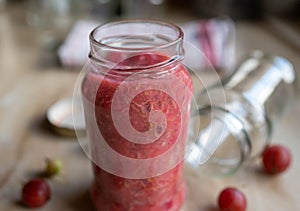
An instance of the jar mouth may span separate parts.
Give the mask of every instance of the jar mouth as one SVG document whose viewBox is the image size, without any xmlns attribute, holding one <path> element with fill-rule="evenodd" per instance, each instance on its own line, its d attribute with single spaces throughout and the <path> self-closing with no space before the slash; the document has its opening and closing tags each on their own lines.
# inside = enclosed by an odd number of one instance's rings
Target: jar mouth
<svg viewBox="0 0 300 211">
<path fill-rule="evenodd" d="M 251 149 L 251 143 L 248 136 L 247 130 L 242 122 L 234 114 L 227 110 L 220 107 L 207 106 L 207 107 L 200 108 L 192 118 L 200 118 L 199 130 L 193 132 L 200 135 L 196 136 L 196 140 L 189 140 L 186 153 L 186 163 L 200 172 L 216 176 L 227 176 L 236 172 L 240 167 L 249 154 Z"/>
<path fill-rule="evenodd" d="M 101 25 L 95 28 L 90 34 L 90 45 L 91 49 L 89 57 L 94 62 L 93 64 L 109 69 L 115 69 L 119 73 L 123 74 L 135 72 L 135 73 L 148 71 L 158 67 L 163 67 L 177 61 L 182 61 L 184 56 L 183 41 L 183 32 L 179 26 L 171 23 L 145 19 L 131 19 L 129 20 L 117 21 Z M 129 64 L 128 61 L 134 61 Z M 146 59 L 138 59 L 146 57 Z M 151 59 L 147 59 L 148 56 Z"/>
<path fill-rule="evenodd" d="M 94 29 L 92 31 L 89 36 L 91 43 L 100 47 L 102 47 L 115 50 L 124 51 L 130 51 L 149 50 L 153 50 L 153 48 L 161 49 L 163 48 L 167 48 L 183 40 L 183 36 L 184 34 L 182 30 L 179 26 L 176 25 L 171 23 L 153 20 L 145 19 L 131 19 L 129 20 L 117 21 L 103 24 L 98 26 Z M 174 31 L 177 35 L 171 40 L 167 43 L 155 46 L 140 48 L 142 47 L 119 47 L 108 44 L 103 42 L 96 38 L 98 33 L 102 30 L 108 29 L 108 28 L 112 27 L 116 27 L 125 24 L 135 25 L 138 24 L 145 24 L 156 25 L 162 27 L 166 27 Z M 162 39 L 165 38 L 164 35 L 160 35 Z M 134 34 L 134 31 L 130 32 Z"/>
</svg>

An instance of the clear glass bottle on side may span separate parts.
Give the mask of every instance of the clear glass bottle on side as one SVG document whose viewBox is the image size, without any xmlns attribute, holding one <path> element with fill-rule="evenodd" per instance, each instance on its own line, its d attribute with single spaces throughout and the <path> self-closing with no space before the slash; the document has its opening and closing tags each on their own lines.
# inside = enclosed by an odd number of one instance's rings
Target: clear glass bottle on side
<svg viewBox="0 0 300 211">
<path fill-rule="evenodd" d="M 294 94 L 296 77 L 294 69 L 291 63 L 284 58 L 266 54 L 260 51 L 254 51 L 241 62 L 231 76 L 223 80 L 221 84 L 210 87 L 199 95 L 197 101 L 199 105 L 199 114 L 193 116 L 193 118 L 200 118 L 201 126 L 199 135 L 196 142 L 193 146 L 188 146 L 202 152 L 200 153 L 190 153 L 187 157 L 187 162 L 201 171 L 208 173 L 219 175 L 229 175 L 235 172 L 245 162 L 261 154 L 265 147 L 271 141 L 272 131 L 276 129 L 276 124 L 285 108 L 290 102 Z M 221 99 L 219 103 L 218 98 L 223 99 L 225 94 L 226 103 Z M 210 99 L 214 99 L 213 105 Z"/>
</svg>

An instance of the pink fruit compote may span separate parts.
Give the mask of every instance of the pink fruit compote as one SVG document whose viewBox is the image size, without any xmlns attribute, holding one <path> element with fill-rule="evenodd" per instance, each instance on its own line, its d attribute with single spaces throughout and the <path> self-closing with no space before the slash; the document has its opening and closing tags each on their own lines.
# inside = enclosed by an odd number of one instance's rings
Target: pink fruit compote
<svg viewBox="0 0 300 211">
<path fill-rule="evenodd" d="M 88 136 L 90 140 L 92 148 L 93 167 L 95 180 L 91 191 L 94 204 L 98 211 L 177 211 L 182 207 L 185 197 L 185 184 L 183 176 L 183 163 L 184 153 L 187 136 L 187 129 L 190 116 L 190 106 L 192 95 L 192 82 L 189 73 L 179 61 L 171 61 L 168 57 L 155 53 L 144 53 L 124 60 L 104 74 L 99 70 L 88 71 L 82 83 L 82 89 Z M 107 171 L 97 165 L 97 141 L 99 141 L 96 134 L 100 132 L 108 145 L 116 152 L 123 156 L 138 159 L 146 159 L 155 157 L 167 152 L 177 143 L 177 148 L 176 153 L 173 153 L 170 159 L 176 158 L 179 161 L 160 175 L 139 179 L 126 178 Z M 130 123 L 135 130 L 144 133 L 151 129 L 150 113 L 157 110 L 161 111 L 164 116 L 165 125 L 156 124 L 155 131 L 160 138 L 150 143 L 144 144 L 138 144 L 124 138 L 119 132 L 114 123 L 112 113 L 116 116 L 121 115 L 124 110 L 121 104 L 117 109 L 113 110 L 112 102 L 115 94 L 120 85 L 124 86 L 129 85 L 127 91 L 118 96 L 126 100 L 131 89 L 138 89 L 142 81 L 150 86 L 154 81 L 160 83 L 160 89 L 145 89 L 137 94 L 129 104 L 129 117 Z M 131 70 L 134 74 L 139 75 L 141 80 L 128 80 L 128 75 L 121 74 L 123 70 L 122 67 L 136 67 Z M 164 89 L 173 91 L 176 95 L 176 100 L 168 94 Z M 96 118 L 97 126 L 93 125 L 91 118 Z M 149 69 L 142 69 L 146 66 L 153 66 Z M 156 72 L 150 76 L 145 73 Z M 168 165 L 162 161 L 161 166 Z M 179 84 L 183 84 L 186 88 L 182 88 Z M 158 64 L 164 64 L 160 67 Z"/>
</svg>

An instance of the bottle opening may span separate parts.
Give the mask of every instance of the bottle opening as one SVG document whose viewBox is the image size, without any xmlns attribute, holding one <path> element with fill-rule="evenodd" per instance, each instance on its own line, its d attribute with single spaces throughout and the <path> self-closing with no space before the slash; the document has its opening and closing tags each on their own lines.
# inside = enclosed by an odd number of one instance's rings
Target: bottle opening
<svg viewBox="0 0 300 211">
<path fill-rule="evenodd" d="M 206 174 L 210 174 L 220 176 L 230 175 L 236 172 L 250 152 L 251 145 L 248 137 L 246 129 L 240 120 L 233 114 L 219 107 L 205 107 L 199 109 L 199 113 L 191 118 L 200 118 L 200 126 L 195 132 L 195 128 L 193 128 L 190 135 L 199 134 L 196 139 L 196 142 L 188 143 L 186 154 L 186 162 L 194 168 Z"/>
<path fill-rule="evenodd" d="M 124 21 L 114 22 L 102 25 L 93 30 L 90 35 L 90 41 L 91 49 L 89 57 L 98 64 L 105 67 L 113 67 L 117 64 L 117 69 L 130 70 L 135 70 L 148 69 L 167 64 L 183 59 L 183 48 L 182 44 L 183 40 L 183 32 L 178 26 L 163 22 L 147 20 L 128 20 Z"/>
</svg>

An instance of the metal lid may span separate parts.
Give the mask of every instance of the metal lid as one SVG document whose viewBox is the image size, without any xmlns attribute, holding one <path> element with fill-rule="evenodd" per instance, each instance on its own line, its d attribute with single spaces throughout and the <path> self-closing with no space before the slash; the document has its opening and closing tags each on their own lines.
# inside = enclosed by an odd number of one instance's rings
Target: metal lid
<svg viewBox="0 0 300 211">
<path fill-rule="evenodd" d="M 84 134 L 85 132 L 85 123 L 84 118 L 77 118 L 72 115 L 75 115 L 79 117 L 83 117 L 83 113 L 82 115 L 83 110 L 80 103 L 77 103 L 77 101 L 71 98 L 66 98 L 58 101 L 48 109 L 47 114 L 47 120 L 52 130 L 57 133 L 61 135 L 74 137 L 79 134 Z M 75 133 L 75 128 L 73 120 L 75 117 L 76 119 L 76 131 Z"/>
</svg>

